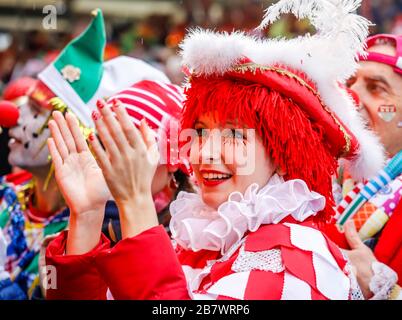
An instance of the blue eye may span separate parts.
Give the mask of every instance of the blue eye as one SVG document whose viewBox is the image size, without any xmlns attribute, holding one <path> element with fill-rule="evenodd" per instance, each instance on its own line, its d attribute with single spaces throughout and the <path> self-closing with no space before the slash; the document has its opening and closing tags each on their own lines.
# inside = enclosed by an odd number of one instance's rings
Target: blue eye
<svg viewBox="0 0 402 320">
<path fill-rule="evenodd" d="M 226 134 L 223 135 L 227 138 L 241 139 L 241 140 L 245 138 L 241 130 L 231 129 L 227 129 Z"/>
<path fill-rule="evenodd" d="M 243 134 L 240 130 L 234 130 L 233 128 L 232 133 L 234 138 L 239 139 L 243 139 L 245 138 Z"/>
<path fill-rule="evenodd" d="M 230 144 L 234 143 L 236 144 L 243 143 L 243 145 L 246 141 L 246 137 L 243 134 L 242 130 L 230 129 L 225 129 L 222 134 L 223 140 L 225 144 L 230 143 Z"/>
</svg>

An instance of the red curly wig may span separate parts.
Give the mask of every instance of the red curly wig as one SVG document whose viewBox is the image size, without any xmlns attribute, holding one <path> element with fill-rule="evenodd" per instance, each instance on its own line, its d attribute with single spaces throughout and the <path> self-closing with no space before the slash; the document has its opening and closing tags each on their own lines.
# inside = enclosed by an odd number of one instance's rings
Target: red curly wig
<svg viewBox="0 0 402 320">
<path fill-rule="evenodd" d="M 182 117 L 182 129 L 193 128 L 196 121 L 202 114 L 215 111 L 218 117 L 218 121 L 222 124 L 229 120 L 236 120 L 238 124 L 254 129 L 261 138 L 268 154 L 274 164 L 286 172 L 285 180 L 298 179 L 304 180 L 310 189 L 323 195 L 326 199 L 326 207 L 315 217 L 315 221 L 321 223 L 329 220 L 333 214 L 333 202 L 331 176 L 336 172 L 337 162 L 325 140 L 323 130 L 318 123 L 312 121 L 302 109 L 289 98 L 263 85 L 245 80 L 216 77 L 195 77 L 191 79 L 191 86 L 186 89 L 187 100 L 185 102 Z"/>
</svg>

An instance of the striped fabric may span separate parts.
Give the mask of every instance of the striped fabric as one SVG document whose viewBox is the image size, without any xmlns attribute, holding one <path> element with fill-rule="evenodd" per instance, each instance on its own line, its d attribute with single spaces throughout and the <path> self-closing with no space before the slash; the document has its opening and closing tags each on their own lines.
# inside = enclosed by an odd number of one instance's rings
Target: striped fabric
<svg viewBox="0 0 402 320">
<path fill-rule="evenodd" d="M 361 183 L 357 183 L 354 188 L 348 192 L 347 193 L 342 200 L 338 205 L 336 209 L 336 214 L 334 218 L 337 219 L 343 214 L 345 210 L 353 200 L 360 191 L 364 185 Z"/>
<path fill-rule="evenodd" d="M 235 245 L 221 258 L 218 252 L 206 250 L 195 252 L 187 250 L 179 250 L 178 256 L 185 274 L 190 296 L 194 299 L 224 300 L 228 299 L 253 300 L 308 300 L 312 299 L 329 300 L 344 300 L 351 299 L 352 286 L 346 267 L 346 262 L 339 248 L 316 229 L 298 224 L 286 223 L 282 224 L 264 226 Z"/>
<path fill-rule="evenodd" d="M 388 221 L 397 205 L 402 198 L 402 174 L 385 184 L 389 176 L 386 172 L 384 177 L 376 178 L 375 183 L 379 186 L 386 184 L 372 196 L 370 195 L 369 200 L 362 205 L 351 219 L 355 222 L 355 225 L 360 237 L 364 241 L 376 236 L 384 227 Z M 343 178 L 342 192 L 343 198 L 336 208 L 336 213 L 335 220 L 339 221 L 345 213 L 346 208 L 348 208 L 364 188 L 366 188 L 372 192 L 376 187 L 368 186 L 369 182 L 366 182 L 366 184 L 354 182 L 349 173 L 345 172 Z"/>
<path fill-rule="evenodd" d="M 388 173 L 383 170 L 381 170 L 378 176 L 369 181 L 361 191 L 361 194 L 368 200 L 389 183 L 392 179 L 388 174 Z"/>
<path fill-rule="evenodd" d="M 160 164 L 179 165 L 179 167 L 184 173 L 189 174 L 191 170 L 186 159 L 180 158 L 179 151 L 179 120 L 183 106 L 184 96 L 182 89 L 178 86 L 157 81 L 143 80 L 109 98 L 109 102 L 115 100 L 119 100 L 126 109 L 134 124 L 138 127 L 141 120 L 145 118 L 149 126 L 155 131 L 158 142 L 160 155 Z"/>
<path fill-rule="evenodd" d="M 347 220 L 352 218 L 366 202 L 371 200 L 375 195 L 388 187 L 389 183 L 398 178 L 402 173 L 402 151 L 401 151 L 393 157 L 382 170 L 379 171 L 375 177 L 365 183 L 364 187 L 360 191 L 341 215 L 338 220 L 338 225 L 343 225 Z"/>
<path fill-rule="evenodd" d="M 170 84 L 166 84 L 161 82 L 145 80 L 137 83 L 113 96 L 108 100 L 110 101 L 117 99 L 121 101 L 135 124 L 139 125 L 141 120 L 145 118 L 152 129 L 158 129 L 164 126 L 166 120 L 171 118 L 178 119 L 180 115 L 184 98 L 183 94 L 180 87 Z"/>
</svg>

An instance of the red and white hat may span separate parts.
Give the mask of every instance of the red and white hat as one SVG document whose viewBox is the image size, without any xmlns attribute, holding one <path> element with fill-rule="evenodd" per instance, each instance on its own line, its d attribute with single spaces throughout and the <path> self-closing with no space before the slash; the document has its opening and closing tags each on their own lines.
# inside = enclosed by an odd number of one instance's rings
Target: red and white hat
<svg viewBox="0 0 402 320">
<path fill-rule="evenodd" d="M 119 100 L 126 109 L 134 124 L 138 127 L 142 119 L 145 119 L 150 127 L 155 130 L 161 156 L 160 163 L 171 165 L 178 165 L 183 172 L 189 173 L 189 168 L 186 160 L 180 159 L 179 154 L 178 142 L 179 130 L 179 121 L 182 110 L 184 97 L 182 90 L 179 86 L 169 84 L 159 81 L 143 80 L 120 92 L 110 97 L 108 101 Z"/>
<path fill-rule="evenodd" d="M 327 213 L 331 212 L 332 195 L 330 178 L 336 168 L 336 159 L 347 158 L 351 164 L 350 170 L 356 179 L 369 178 L 382 168 L 385 158 L 382 146 L 377 136 L 368 129 L 355 107 L 352 97 L 339 83 L 343 83 L 354 74 L 358 66 L 358 56 L 365 53 L 365 42 L 370 21 L 354 13 L 360 4 L 361 0 L 281 0 L 267 9 L 264 19 L 259 27 L 259 31 L 277 20 L 281 14 L 293 13 L 299 19 L 308 18 L 317 31 L 315 35 L 307 35 L 293 39 L 260 39 L 242 32 L 216 33 L 208 30 L 196 29 L 190 32 L 181 45 L 184 66 L 190 70 L 191 74 L 187 88 L 182 121 L 183 128 L 191 127 L 197 116 L 209 109 L 217 110 L 220 117 L 229 112 L 238 112 L 234 116 L 257 130 L 276 165 L 286 167 L 288 179 L 302 178 L 311 188 L 327 197 Z M 217 81 L 221 81 L 220 85 L 212 86 Z M 312 148 L 313 143 L 320 148 Z M 232 108 L 226 108 L 229 102 Z M 243 100 L 239 105 L 236 100 Z"/>
</svg>

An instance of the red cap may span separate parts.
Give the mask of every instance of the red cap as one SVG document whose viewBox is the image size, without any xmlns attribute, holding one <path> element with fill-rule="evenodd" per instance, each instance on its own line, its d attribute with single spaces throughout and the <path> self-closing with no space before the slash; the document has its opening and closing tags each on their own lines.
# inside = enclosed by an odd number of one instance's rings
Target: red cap
<svg viewBox="0 0 402 320">
<path fill-rule="evenodd" d="M 3 99 L 6 100 L 12 101 L 18 98 L 24 96 L 28 96 L 29 92 L 33 87 L 36 83 L 38 81 L 34 79 L 29 77 L 24 77 L 22 78 L 21 78 L 11 82 L 5 89 L 3 93 Z"/>
<path fill-rule="evenodd" d="M 377 44 L 379 40 L 383 40 L 391 42 L 395 45 L 396 51 L 396 55 L 392 56 L 380 53 L 374 52 L 368 52 L 366 57 L 360 56 L 360 61 L 370 61 L 377 62 L 385 64 L 392 66 L 395 72 L 402 75 L 402 35 L 381 34 L 377 34 L 368 38 L 366 43 L 368 48 L 369 48 Z"/>
</svg>

